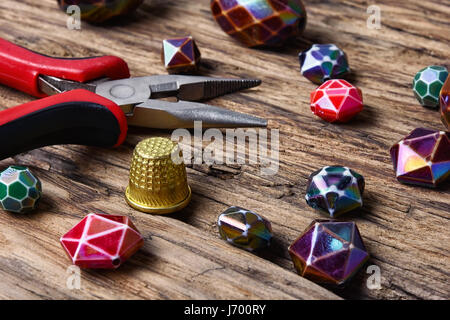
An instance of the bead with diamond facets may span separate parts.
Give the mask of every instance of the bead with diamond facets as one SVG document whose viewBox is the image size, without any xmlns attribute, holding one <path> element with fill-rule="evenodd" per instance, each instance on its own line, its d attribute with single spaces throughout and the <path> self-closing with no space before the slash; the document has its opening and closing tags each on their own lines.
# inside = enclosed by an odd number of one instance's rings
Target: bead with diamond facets
<svg viewBox="0 0 450 320">
<path fill-rule="evenodd" d="M 441 90 L 440 97 L 440 104 L 441 118 L 444 125 L 447 129 L 448 130 L 450 130 L 450 76 L 449 76 L 444 84 L 444 85 Z"/>
<path fill-rule="evenodd" d="M 444 83 L 448 76 L 448 71 L 445 67 L 439 66 L 428 66 L 418 72 L 414 78 L 413 83 L 413 90 L 416 97 L 420 104 L 425 107 L 433 108 L 437 108 L 439 105 L 439 95 Z"/>
<path fill-rule="evenodd" d="M 350 72 L 350 70 L 346 54 L 334 44 L 314 44 L 310 49 L 300 53 L 299 57 L 302 75 L 314 83 L 321 84 L 327 80 L 341 78 Z"/>
<path fill-rule="evenodd" d="M 211 0 L 211 8 L 214 19 L 226 33 L 242 43 L 250 47 L 261 46 L 280 46 L 288 39 L 300 35 L 303 31 L 306 25 L 306 11 L 301 0 Z"/>
<path fill-rule="evenodd" d="M 82 268 L 90 268 L 113 269 L 117 268 L 143 246 L 144 242 L 143 238 L 137 229 L 128 217 L 122 216 L 90 213 L 60 239 L 61 245 L 73 263 Z"/>
<path fill-rule="evenodd" d="M 322 84 L 321 86 L 311 93 L 311 111 L 316 115 L 328 122 L 347 122 L 363 110 L 363 99 L 361 90 L 344 80 L 329 80 Z"/>
<path fill-rule="evenodd" d="M 398 180 L 403 183 L 431 187 L 436 187 L 450 176 L 450 132 L 441 131 L 421 128 L 417 128 L 408 135 L 393 146 L 390 151 L 395 173 Z"/>
<path fill-rule="evenodd" d="M 0 207 L 4 210 L 17 213 L 26 213 L 34 210 L 37 206 L 42 195 L 41 181 L 32 174 L 28 168 L 20 166 L 9 166 L 7 169 L 0 173 Z"/>
<path fill-rule="evenodd" d="M 190 36 L 185 38 L 169 39 L 163 40 L 162 56 L 162 60 L 167 71 L 172 74 L 177 73 L 193 73 L 197 72 L 201 56 L 200 52 L 193 38 Z"/>
<path fill-rule="evenodd" d="M 358 229 L 354 222 L 342 222 L 323 220 L 315 220 L 310 225 L 298 239 L 293 242 L 289 248 L 289 252 L 298 273 L 302 276 L 318 283 L 342 285 L 348 282 L 366 262 L 370 257 L 364 245 Z"/>
<path fill-rule="evenodd" d="M 363 204 L 362 196 L 365 188 L 365 182 L 363 176 L 346 167 L 338 166 L 327 166 L 311 174 L 308 181 L 307 189 L 305 198 L 308 204 L 312 207 L 330 215 L 330 217 L 334 218 L 342 214 L 361 207 Z"/>
<path fill-rule="evenodd" d="M 270 245 L 270 241 L 272 237 L 272 230 L 270 222 L 258 214 L 254 212 L 235 206 L 229 208 L 218 217 L 218 224 L 219 232 L 222 238 L 223 239 L 236 246 L 249 251 L 253 251 L 264 248 Z"/>
</svg>

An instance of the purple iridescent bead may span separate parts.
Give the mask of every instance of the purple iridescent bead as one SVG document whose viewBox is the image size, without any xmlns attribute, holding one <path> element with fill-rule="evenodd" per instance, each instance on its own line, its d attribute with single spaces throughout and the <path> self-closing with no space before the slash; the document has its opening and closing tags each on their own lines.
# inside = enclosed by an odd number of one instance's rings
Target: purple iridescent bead
<svg viewBox="0 0 450 320">
<path fill-rule="evenodd" d="M 446 180 L 450 175 L 450 132 L 421 128 L 417 128 L 408 135 L 393 146 L 390 151 L 395 173 L 398 180 L 403 183 L 412 184 L 429 187 L 435 187 Z"/>
<path fill-rule="evenodd" d="M 295 267 L 300 275 L 313 281 L 320 283 L 325 283 L 339 285 L 345 284 L 365 263 L 368 259 L 369 255 L 364 245 L 358 229 L 354 222 L 341 222 L 325 220 L 314 220 L 298 239 L 293 242 L 289 248 L 289 252 L 293 261 Z"/>
<path fill-rule="evenodd" d="M 346 55 L 343 50 L 342 50 L 333 44 L 314 44 L 310 49 L 300 53 L 299 57 L 301 69 L 301 74 L 314 83 L 321 84 L 331 79 L 338 79 L 343 77 L 349 73 L 350 69 Z"/>
</svg>

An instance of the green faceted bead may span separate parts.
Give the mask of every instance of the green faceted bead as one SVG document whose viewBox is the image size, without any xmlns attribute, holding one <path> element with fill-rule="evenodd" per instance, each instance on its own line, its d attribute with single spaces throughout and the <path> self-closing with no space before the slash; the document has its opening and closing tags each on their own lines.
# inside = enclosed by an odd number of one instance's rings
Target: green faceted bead
<svg viewBox="0 0 450 320">
<path fill-rule="evenodd" d="M 41 182 L 30 172 L 28 168 L 20 166 L 9 166 L 7 169 L 0 173 L 0 205 L 4 210 L 19 213 L 23 213 L 28 212 L 36 208 L 42 195 L 42 191 Z"/>
<path fill-rule="evenodd" d="M 448 72 L 446 68 L 441 66 L 428 66 L 417 73 L 414 78 L 413 83 L 413 90 L 416 97 L 420 104 L 423 106 L 431 108 L 437 108 L 439 105 L 439 95 L 445 81 L 448 75 Z"/>
</svg>

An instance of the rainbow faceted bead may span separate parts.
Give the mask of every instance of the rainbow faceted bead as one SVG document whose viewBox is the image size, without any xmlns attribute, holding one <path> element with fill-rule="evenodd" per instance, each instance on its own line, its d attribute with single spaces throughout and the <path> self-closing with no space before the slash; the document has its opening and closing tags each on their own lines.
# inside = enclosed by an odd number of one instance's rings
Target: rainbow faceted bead
<svg viewBox="0 0 450 320">
<path fill-rule="evenodd" d="M 218 226 L 221 237 L 228 242 L 236 246 L 251 252 L 260 249 L 264 248 L 270 245 L 270 241 L 272 237 L 272 230 L 270 222 L 254 212 L 238 207 L 233 206 L 224 211 L 218 218 Z"/>
<path fill-rule="evenodd" d="M 362 197 L 365 186 L 365 181 L 362 175 L 346 167 L 338 166 L 327 166 L 311 174 L 308 180 L 307 190 L 305 198 L 307 203 L 313 208 L 321 211 L 333 218 L 345 213 L 356 209 L 363 206 L 363 202 Z"/>
<path fill-rule="evenodd" d="M 60 240 L 62 247 L 66 252 L 72 263 L 82 268 L 88 268 L 113 269 L 117 268 L 142 247 L 144 243 L 143 237 L 128 217 L 122 216 L 90 213 L 63 236 Z"/>
<path fill-rule="evenodd" d="M 307 17 L 305 8 L 301 0 L 211 0 L 211 8 L 213 16 L 224 32 L 246 45 L 250 47 L 261 46 L 280 46 L 288 39 L 300 35 L 303 31 L 306 25 Z"/>
<path fill-rule="evenodd" d="M 321 86 L 311 93 L 311 111 L 316 115 L 328 122 L 346 122 L 352 119 L 357 114 L 363 110 L 363 98 L 361 90 L 344 80 L 329 80 L 322 84 Z"/>
<path fill-rule="evenodd" d="M 402 183 L 419 185 L 429 187 L 436 187 L 450 176 L 450 132 L 441 131 L 421 128 L 417 128 L 408 135 L 393 146 L 390 150 L 392 160 L 397 179 Z"/>
<path fill-rule="evenodd" d="M 350 72 L 350 68 L 348 62 L 346 54 L 334 44 L 314 44 L 310 49 L 300 53 L 299 57 L 301 69 L 301 74 L 314 83 L 321 84 L 327 80 L 341 78 Z"/>
<path fill-rule="evenodd" d="M 58 4 L 65 13 L 69 7 L 73 5 L 77 5 L 81 11 L 81 19 L 89 22 L 96 23 L 101 23 L 112 18 L 120 15 L 124 15 L 136 9 L 142 4 L 144 0 L 57 0 Z"/>
<path fill-rule="evenodd" d="M 33 175 L 28 168 L 20 166 L 11 166 L 0 173 L 0 205 L 3 210 L 18 213 L 26 213 L 35 209 L 37 206 L 42 195 L 42 189 L 40 180 Z"/>
<path fill-rule="evenodd" d="M 167 71 L 172 74 L 175 73 L 194 73 L 197 71 L 201 56 L 200 52 L 192 36 L 174 39 L 169 39 L 163 40 L 162 57 L 162 61 Z"/>
<path fill-rule="evenodd" d="M 447 129 L 448 130 L 450 130 L 450 77 L 448 77 L 441 90 L 440 97 L 440 104 L 441 118 L 444 125 Z"/>
<path fill-rule="evenodd" d="M 448 71 L 445 67 L 439 66 L 428 66 L 418 72 L 414 78 L 412 86 L 415 95 L 420 104 L 425 107 L 433 108 L 437 108 L 439 105 L 439 95 L 444 83 L 448 76 Z"/>
<path fill-rule="evenodd" d="M 323 220 L 314 220 L 298 239 L 293 242 L 289 248 L 289 252 L 298 273 L 302 276 L 318 283 L 322 283 L 338 285 L 342 285 L 348 282 L 366 262 L 370 257 L 364 245 L 358 229 L 354 222 L 342 222 Z"/>
</svg>

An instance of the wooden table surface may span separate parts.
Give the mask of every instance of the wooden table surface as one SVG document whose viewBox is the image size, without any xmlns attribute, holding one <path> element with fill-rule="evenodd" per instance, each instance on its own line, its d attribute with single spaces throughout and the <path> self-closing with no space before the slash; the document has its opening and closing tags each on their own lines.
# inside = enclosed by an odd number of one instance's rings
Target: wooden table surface
<svg viewBox="0 0 450 320">
<path fill-rule="evenodd" d="M 203 55 L 202 73 L 215 76 L 260 78 L 264 83 L 258 88 L 212 100 L 211 104 L 268 118 L 269 128 L 280 130 L 280 167 L 276 177 L 263 177 L 257 165 L 225 166 L 194 165 L 188 167 L 188 179 L 193 191 L 192 203 L 181 212 L 166 216 L 147 215 L 131 209 L 124 201 L 124 190 L 128 182 L 128 170 L 134 146 L 143 138 L 154 136 L 170 136 L 172 132 L 131 128 L 125 144 L 114 150 L 80 146 L 52 146 L 32 151 L 0 162 L 1 169 L 13 164 L 27 165 L 43 182 L 44 196 L 37 212 L 27 215 L 0 213 L 0 298 L 51 299 L 119 298 L 174 299 L 348 299 L 450 299 L 449 252 L 450 182 L 445 183 L 437 190 L 402 185 L 395 180 L 388 150 L 392 144 L 417 127 L 443 129 L 438 113 L 421 107 L 413 96 L 411 85 L 414 74 L 423 67 L 434 64 L 450 67 L 450 0 L 380 0 L 375 2 L 381 8 L 382 28 L 378 30 L 366 28 L 367 7 L 376 1 L 354 0 L 305 1 L 308 13 L 308 25 L 302 37 L 279 50 L 259 50 L 245 48 L 224 34 L 211 17 L 208 0 L 147 1 L 136 13 L 125 19 L 102 27 L 83 23 L 81 31 L 66 29 L 66 17 L 53 0 L 5 0 L 0 2 L 0 36 L 30 49 L 54 56 L 77 57 L 109 54 L 120 56 L 127 61 L 134 76 L 165 73 L 160 57 L 161 41 L 166 38 L 193 34 Z M 367 184 L 364 209 L 343 218 L 356 221 L 371 255 L 370 264 L 378 265 L 381 271 L 381 290 L 368 290 L 366 283 L 369 276 L 364 268 L 345 289 L 336 289 L 319 286 L 297 275 L 288 254 L 287 247 L 313 219 L 325 217 L 310 208 L 304 201 L 307 178 L 311 172 L 323 166 L 335 164 L 348 166 L 364 175 Z M 117 271 L 82 271 L 81 290 L 69 290 L 66 285 L 69 261 L 59 244 L 59 238 L 89 212 L 129 215 L 146 238 L 145 246 Z M 347 52 L 353 72 L 352 82 L 363 90 L 366 108 L 354 121 L 344 125 L 329 124 L 312 115 L 309 106 L 309 93 L 316 87 L 300 75 L 297 54 L 314 43 L 335 43 Z M 231 204 L 258 211 L 272 222 L 275 235 L 274 243 L 266 254 L 255 255 L 232 247 L 218 237 L 216 217 Z M 0 105 L 4 108 L 31 101 L 32 97 L 0 85 Z"/>
</svg>

